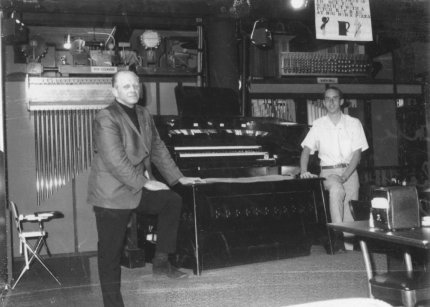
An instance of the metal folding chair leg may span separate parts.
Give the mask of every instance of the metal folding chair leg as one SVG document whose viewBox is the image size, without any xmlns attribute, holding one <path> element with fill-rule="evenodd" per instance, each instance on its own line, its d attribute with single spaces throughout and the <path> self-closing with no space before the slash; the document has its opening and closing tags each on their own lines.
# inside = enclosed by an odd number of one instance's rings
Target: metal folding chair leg
<svg viewBox="0 0 430 307">
<path fill-rule="evenodd" d="M 34 251 L 30 248 L 29 249 L 32 254 L 32 258 L 36 258 L 41 264 L 50 274 L 56 281 L 60 286 L 62 285 L 60 281 L 58 279 L 47 266 L 42 258 Z M 29 247 L 28 243 L 26 243 L 26 246 Z"/>
<path fill-rule="evenodd" d="M 25 240 L 24 239 L 21 243 L 24 248 L 24 252 L 25 264 L 21 271 L 20 275 L 19 276 L 15 281 L 11 287 L 12 291 L 14 289 L 23 276 L 25 272 L 27 272 L 30 268 L 31 263 L 35 260 L 36 258 L 39 262 L 48 272 L 55 280 L 60 286 L 62 285 L 60 281 L 58 279 L 53 273 L 47 266 L 44 261 L 38 254 L 38 253 L 45 242 L 43 237 L 40 237 L 35 245 L 35 248 L 32 248 L 29 243 Z M 32 253 L 30 258 L 29 258 L 28 252 Z"/>
</svg>

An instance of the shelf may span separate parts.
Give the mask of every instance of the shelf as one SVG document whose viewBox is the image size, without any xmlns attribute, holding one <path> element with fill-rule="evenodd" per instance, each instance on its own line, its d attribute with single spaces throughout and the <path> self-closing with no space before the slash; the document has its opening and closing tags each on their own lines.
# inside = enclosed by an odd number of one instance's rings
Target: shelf
<svg viewBox="0 0 430 307">
<path fill-rule="evenodd" d="M 86 65 L 78 66 L 66 65 L 62 65 L 58 67 L 58 72 L 62 74 L 63 75 L 78 74 L 99 75 L 111 75 L 121 70 L 128 70 L 128 67 L 124 66 L 125 67 L 109 66 L 84 66 Z"/>
<path fill-rule="evenodd" d="M 308 79 L 300 79 L 296 78 L 288 80 L 282 78 L 266 79 L 258 79 L 250 81 L 249 92 L 253 98 L 272 96 L 310 96 L 307 98 L 312 98 L 316 96 L 321 96 L 327 84 L 333 85 L 342 90 L 345 95 L 361 97 L 368 96 L 376 97 L 411 96 L 419 96 L 423 95 L 423 85 L 420 83 L 406 83 L 398 84 L 388 81 L 366 80 L 351 82 L 342 82 L 345 81 L 331 77 L 325 78 L 335 82 L 319 83 L 318 78 Z"/>
<path fill-rule="evenodd" d="M 160 68 L 156 67 L 143 67 L 139 66 L 134 69 L 140 78 L 147 79 L 152 79 L 160 81 L 173 81 L 191 81 L 196 79 L 198 75 L 195 71 L 192 71 L 184 69 Z M 127 66 L 78 66 L 64 65 L 58 67 L 58 71 L 61 75 L 66 77 L 69 76 L 78 75 L 82 76 L 84 75 L 89 77 L 94 76 L 104 76 L 108 77 L 114 74 L 119 71 L 131 69 Z"/>
<path fill-rule="evenodd" d="M 167 77 L 169 76 L 190 77 L 197 77 L 197 73 L 195 70 L 179 69 L 168 68 L 150 67 L 145 67 L 137 66 L 136 69 L 136 73 L 140 76 L 163 76 Z"/>
</svg>

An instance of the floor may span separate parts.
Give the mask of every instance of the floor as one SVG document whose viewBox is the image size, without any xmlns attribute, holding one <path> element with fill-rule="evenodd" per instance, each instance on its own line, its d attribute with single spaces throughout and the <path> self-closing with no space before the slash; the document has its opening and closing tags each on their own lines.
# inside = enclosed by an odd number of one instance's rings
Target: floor
<svg viewBox="0 0 430 307">
<path fill-rule="evenodd" d="M 361 252 L 352 251 L 345 254 L 327 255 L 322 247 L 313 245 L 310 256 L 306 256 L 216 269 L 209 269 L 202 272 L 201 276 L 193 275 L 192 270 L 186 270 L 190 275 L 188 279 L 178 281 L 165 279 L 153 280 L 151 273 L 152 264 L 148 263 L 145 267 L 132 269 L 122 268 L 122 292 L 126 306 L 143 306 L 154 307 L 185 306 L 189 307 L 198 306 L 263 306 L 283 306 L 328 299 L 358 297 L 367 297 L 367 284 Z M 35 266 L 23 278 L 14 290 L 8 292 L 3 301 L 3 307 L 50 306 L 73 307 L 101 307 L 102 303 L 96 266 L 96 258 L 91 258 L 89 267 L 60 276 L 62 287 L 57 284 L 48 273 Z"/>
</svg>

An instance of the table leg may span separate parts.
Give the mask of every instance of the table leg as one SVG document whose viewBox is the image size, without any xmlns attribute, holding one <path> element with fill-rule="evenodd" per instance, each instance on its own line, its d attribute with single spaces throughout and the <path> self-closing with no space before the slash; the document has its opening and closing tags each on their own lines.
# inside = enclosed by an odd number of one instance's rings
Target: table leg
<svg viewBox="0 0 430 307">
<path fill-rule="evenodd" d="M 324 215 L 325 222 L 326 224 L 331 221 L 330 214 L 329 210 L 325 201 L 324 189 L 322 180 L 319 183 L 321 199 L 323 205 Z M 334 248 L 333 246 L 334 242 L 333 235 L 332 237 L 333 232 L 330 228 L 326 226 L 328 239 L 328 251 L 332 256 L 334 253 Z"/>
<path fill-rule="evenodd" d="M 196 270 L 196 275 L 199 276 L 201 275 L 200 265 L 199 258 L 199 247 L 198 232 L 197 213 L 197 205 L 195 191 L 196 188 L 194 184 L 192 187 L 193 195 L 193 206 L 194 222 L 195 242 L 195 250 Z"/>
<path fill-rule="evenodd" d="M 373 277 L 373 273 L 371 261 L 366 242 L 364 240 L 360 240 L 359 242 L 363 257 L 366 271 L 368 284 L 369 297 L 372 298 L 373 298 L 372 292 L 371 290 L 370 279 Z"/>
<path fill-rule="evenodd" d="M 408 276 L 408 277 L 412 277 L 413 269 L 412 259 L 410 253 L 407 251 L 405 251 L 404 254 L 404 259 Z"/>
</svg>

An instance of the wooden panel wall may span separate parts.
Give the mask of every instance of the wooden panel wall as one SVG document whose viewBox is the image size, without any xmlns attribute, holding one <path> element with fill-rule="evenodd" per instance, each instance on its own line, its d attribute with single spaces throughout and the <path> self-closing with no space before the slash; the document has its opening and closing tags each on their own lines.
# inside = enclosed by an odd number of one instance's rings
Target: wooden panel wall
<svg viewBox="0 0 430 307">
<path fill-rule="evenodd" d="M 51 221 L 46 224 L 46 229 L 49 234 L 48 243 L 52 253 L 75 253 L 75 228 L 80 227 L 74 222 L 78 220 L 74 213 L 74 203 L 73 191 L 71 182 L 61 189 L 54 193 L 52 197 L 45 201 L 38 207 L 36 203 L 36 183 L 35 160 L 35 142 L 33 125 L 33 117 L 27 109 L 25 93 L 25 84 L 24 81 L 6 82 L 6 124 L 7 146 L 8 193 L 9 199 L 16 203 L 21 213 L 28 214 L 37 211 L 59 210 L 64 214 L 64 218 Z M 90 208 L 86 205 L 84 196 L 87 191 L 82 191 L 77 194 L 81 198 L 76 200 L 77 214 L 84 216 L 93 216 Z M 95 244 L 94 228 L 86 231 L 87 248 L 91 249 L 90 245 Z M 18 244 L 17 235 L 13 234 L 13 245 L 14 256 L 18 255 Z"/>
</svg>

